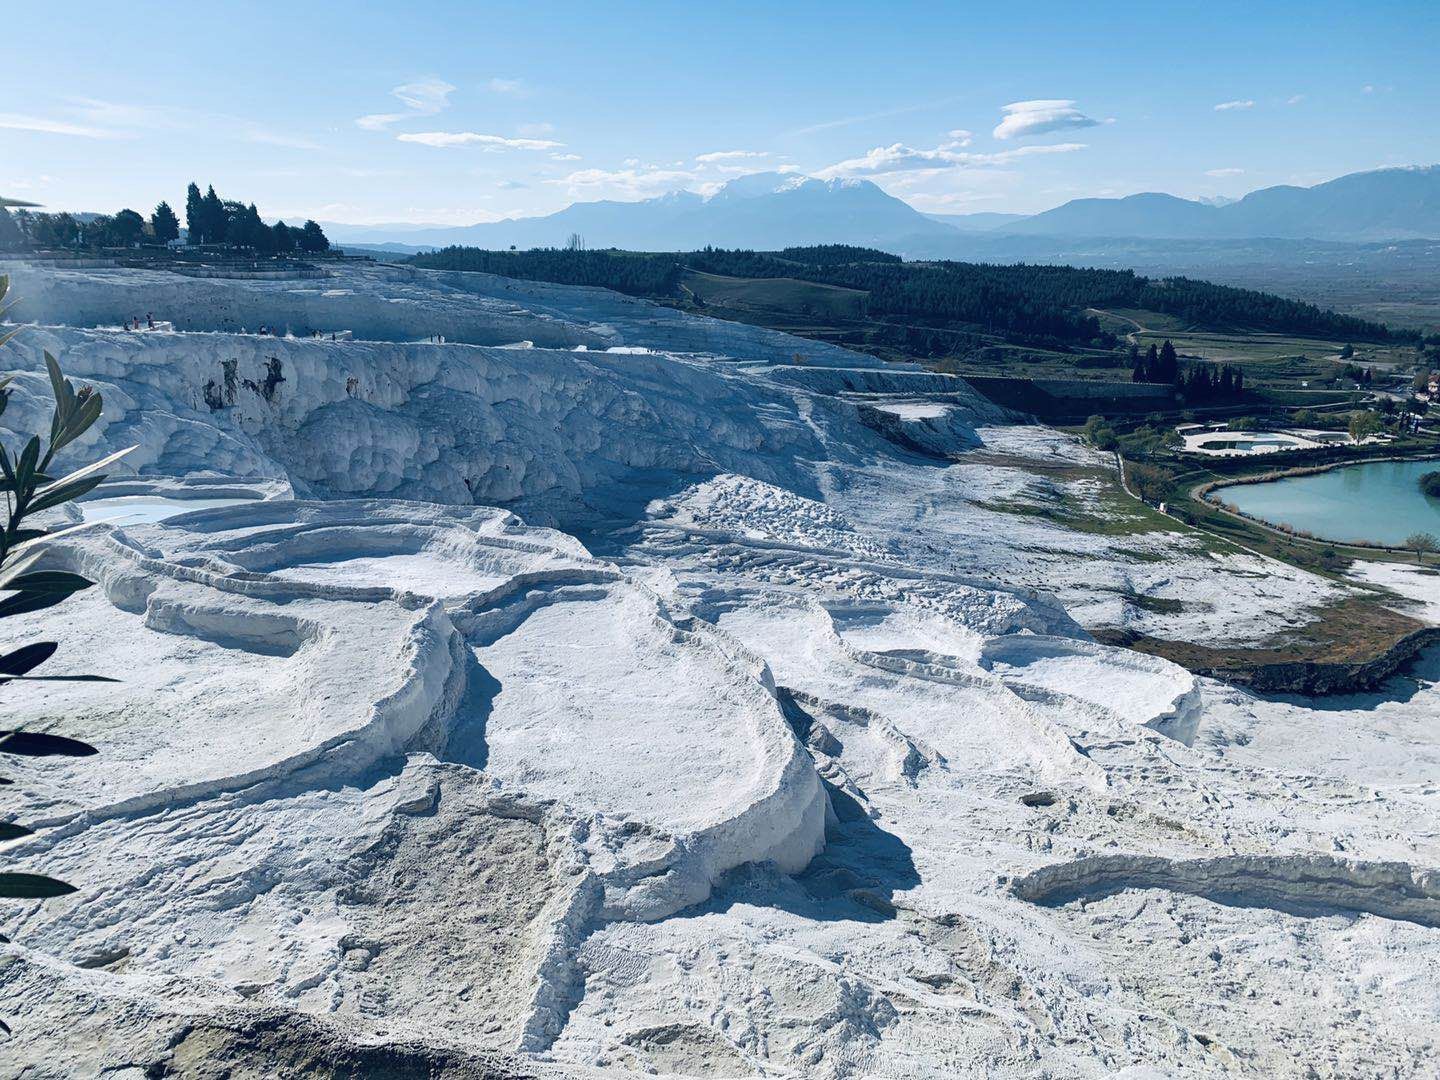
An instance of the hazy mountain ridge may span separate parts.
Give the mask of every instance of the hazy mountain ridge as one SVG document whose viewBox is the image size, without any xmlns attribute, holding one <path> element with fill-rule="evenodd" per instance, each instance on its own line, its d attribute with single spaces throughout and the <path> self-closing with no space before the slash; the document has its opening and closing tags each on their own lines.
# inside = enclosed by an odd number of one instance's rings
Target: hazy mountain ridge
<svg viewBox="0 0 1440 1080">
<path fill-rule="evenodd" d="M 644 250 L 694 249 L 713 244 L 735 247 L 766 247 L 816 243 L 891 244 L 904 237 L 944 238 L 954 234 L 952 227 L 931 219 L 868 181 L 819 179 L 775 173 L 742 176 L 708 197 L 689 192 L 675 192 L 638 202 L 601 201 L 575 204 L 553 214 L 459 227 L 419 228 L 405 231 L 330 223 L 326 231 L 340 243 L 397 243 L 421 247 L 464 245 L 491 248 L 561 246 L 575 233 L 590 247 L 620 247 Z"/>
<path fill-rule="evenodd" d="M 1440 166 L 1387 169 L 1351 174 L 1308 188 L 1285 185 L 1257 190 L 1236 201 L 1218 205 L 1157 193 L 1144 193 L 1117 199 L 1079 199 L 1005 227 L 1004 232 L 1026 235 L 1083 236 L 1194 239 L 1314 239 L 1359 242 L 1440 237 Z"/>
<path fill-rule="evenodd" d="M 1238 200 L 1192 200 L 1154 191 L 1117 198 L 1081 198 L 1032 216 L 987 212 L 957 215 L 925 214 L 866 180 L 820 179 L 777 173 L 754 174 L 736 179 L 709 196 L 681 190 L 638 202 L 601 201 L 576 203 L 554 214 L 463 226 L 348 225 L 326 222 L 327 233 L 339 243 L 404 246 L 416 250 L 457 244 L 489 248 L 561 246 L 575 233 L 589 246 L 661 251 L 695 249 L 708 245 L 762 249 L 829 242 L 882 247 L 904 254 L 963 256 L 967 240 L 993 237 L 997 257 L 1021 257 L 1027 238 L 1115 238 L 1222 241 L 1276 239 L 1309 239 L 1355 243 L 1440 237 L 1440 165 L 1357 172 L 1310 188 L 1279 186 L 1257 190 Z"/>
</svg>

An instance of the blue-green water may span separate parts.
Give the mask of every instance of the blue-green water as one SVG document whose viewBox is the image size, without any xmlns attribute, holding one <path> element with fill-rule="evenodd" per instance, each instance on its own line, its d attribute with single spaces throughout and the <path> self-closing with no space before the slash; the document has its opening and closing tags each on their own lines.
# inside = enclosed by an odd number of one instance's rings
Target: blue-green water
<svg viewBox="0 0 1440 1080">
<path fill-rule="evenodd" d="M 1418 478 L 1427 472 L 1440 471 L 1440 460 L 1361 463 L 1313 475 L 1292 477 L 1264 483 L 1228 487 L 1215 492 L 1217 498 L 1269 523 L 1286 525 L 1321 538 L 1338 541 L 1360 540 L 1399 547 L 1413 533 L 1428 532 L 1440 537 L 1440 499 L 1426 497 L 1419 489 Z"/>
</svg>

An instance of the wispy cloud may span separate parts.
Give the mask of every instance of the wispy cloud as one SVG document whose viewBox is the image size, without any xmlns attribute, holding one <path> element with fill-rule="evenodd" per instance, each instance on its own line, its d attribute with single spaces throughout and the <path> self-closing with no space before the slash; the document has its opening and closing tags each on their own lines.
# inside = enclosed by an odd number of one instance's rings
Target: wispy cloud
<svg viewBox="0 0 1440 1080">
<path fill-rule="evenodd" d="M 755 159 L 769 157 L 769 152 L 739 150 L 729 150 L 704 153 L 696 156 L 694 160 L 700 164 L 721 164 L 749 159 Z"/>
<path fill-rule="evenodd" d="M 247 141 L 256 144 L 310 151 L 323 150 L 322 146 L 309 139 L 269 130 L 257 125 L 248 125 L 245 137 Z"/>
<path fill-rule="evenodd" d="M 1243 168 L 1231 167 L 1225 167 L 1206 170 L 1205 175 L 1214 178 L 1224 178 L 1242 175 L 1246 172 Z"/>
<path fill-rule="evenodd" d="M 355 124 L 363 129 L 375 131 L 383 130 L 393 124 L 411 117 L 436 115 L 449 106 L 449 95 L 457 89 L 453 85 L 436 77 L 428 77 L 394 87 L 390 93 L 406 107 L 407 112 L 369 114 L 356 119 Z"/>
<path fill-rule="evenodd" d="M 436 114 L 448 106 L 450 94 L 457 88 L 442 79 L 429 77 L 395 87 L 391 93 L 412 111 L 426 115 Z"/>
<path fill-rule="evenodd" d="M 505 96 L 521 98 L 530 96 L 531 92 L 527 84 L 522 79 L 512 79 L 495 77 L 490 79 L 486 85 L 490 92 Z"/>
<path fill-rule="evenodd" d="M 516 190 L 528 188 L 529 185 L 521 181 L 510 179 L 502 179 L 496 183 L 496 187 L 502 190 Z"/>
<path fill-rule="evenodd" d="M 0 129 L 24 131 L 66 136 L 96 139 L 108 139 L 122 137 L 121 133 L 100 128 L 41 117 L 10 113 L 0 113 Z"/>
<path fill-rule="evenodd" d="M 625 168 L 618 170 L 604 170 L 599 168 L 575 171 L 560 179 L 545 181 L 550 184 L 567 186 L 573 193 L 591 193 L 600 188 L 607 188 L 630 197 L 641 198 L 659 194 L 685 186 L 697 179 L 696 174 L 686 170 Z"/>
<path fill-rule="evenodd" d="M 557 162 L 570 162 L 582 160 L 582 156 L 574 153 L 563 153 L 559 154 L 550 154 L 551 159 Z"/>
<path fill-rule="evenodd" d="M 1076 101 L 1068 99 L 1039 99 L 1011 103 L 1001 107 L 1003 119 L 993 130 L 993 137 L 999 140 L 1039 135 L 1059 131 L 1098 126 L 1101 122 L 1076 109 Z"/>
<path fill-rule="evenodd" d="M 473 145 L 496 151 L 508 149 L 545 150 L 563 147 L 563 143 L 550 140 L 522 138 L 507 138 L 502 136 L 465 131 L 459 132 L 434 132 L 402 133 L 397 136 L 398 141 L 424 145 L 436 148 L 448 148 Z"/>
<path fill-rule="evenodd" d="M 135 105 L 88 98 L 71 98 L 65 109 L 74 119 L 60 119 L 14 114 L 0 114 L 0 128 L 95 139 L 135 139 L 159 133 L 169 138 L 192 133 L 275 147 L 315 151 L 323 147 L 306 137 L 272 129 L 255 121 L 231 115 L 177 107 Z"/>
<path fill-rule="evenodd" d="M 957 148 L 966 143 L 957 142 L 930 149 L 918 149 L 899 143 L 873 149 L 864 156 L 843 161 L 816 172 L 815 176 L 822 178 L 875 176 L 896 173 L 941 170 L 955 168 L 988 168 L 1006 165 L 1028 156 L 1076 152 L 1085 149 L 1085 144 L 1071 143 L 1025 146 L 1010 150 L 991 153 L 966 152 Z"/>
<path fill-rule="evenodd" d="M 1217 112 L 1248 110 L 1254 108 L 1255 104 L 1255 100 L 1245 99 L 1228 101 L 1216 104 L 1213 108 Z"/>
<path fill-rule="evenodd" d="M 171 130 L 185 127 L 195 117 L 185 109 L 138 105 L 84 97 L 68 98 L 69 109 L 78 119 L 102 129 L 137 132 Z"/>
<path fill-rule="evenodd" d="M 1306 95 L 1302 94 L 1296 94 L 1291 96 L 1286 100 L 1285 104 L 1289 106 L 1294 106 L 1300 104 L 1306 99 Z"/>
<path fill-rule="evenodd" d="M 854 115 L 811 125 L 785 132 L 785 136 L 803 136 L 880 119 L 884 119 L 942 107 L 960 100 L 957 95 L 939 100 L 897 107 L 869 113 Z"/>
</svg>

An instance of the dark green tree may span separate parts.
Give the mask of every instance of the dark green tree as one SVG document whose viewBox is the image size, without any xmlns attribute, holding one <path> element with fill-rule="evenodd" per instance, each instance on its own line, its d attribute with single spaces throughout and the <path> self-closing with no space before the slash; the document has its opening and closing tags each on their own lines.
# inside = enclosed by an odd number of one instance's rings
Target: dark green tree
<svg viewBox="0 0 1440 1080">
<path fill-rule="evenodd" d="M 203 227 L 204 243 L 221 243 L 227 240 L 228 217 L 225 205 L 216 193 L 212 184 L 203 199 Z"/>
<path fill-rule="evenodd" d="M 163 244 L 178 239 L 179 235 L 179 222 L 174 212 L 166 201 L 162 201 L 155 207 L 150 220 L 151 228 L 156 242 Z"/>
<path fill-rule="evenodd" d="M 307 253 L 321 253 L 329 250 L 330 244 L 319 224 L 313 220 L 307 220 L 301 230 L 298 245 L 301 250 Z"/>
<path fill-rule="evenodd" d="M 4 207 L 0 205 L 0 249 L 12 249 L 17 248 L 23 244 L 25 237 L 15 217 Z"/>
<path fill-rule="evenodd" d="M 1179 380 L 1179 367 L 1177 353 L 1170 340 L 1166 339 L 1162 344 L 1159 354 L 1159 368 L 1155 382 L 1174 383 Z"/>
<path fill-rule="evenodd" d="M 118 212 L 110 222 L 110 234 L 116 242 L 125 246 L 131 246 L 139 240 L 144 232 L 145 220 L 139 213 L 131 209 L 126 208 Z"/>
<path fill-rule="evenodd" d="M 282 220 L 275 225 L 272 230 L 275 251 L 280 254 L 290 254 L 296 249 L 296 240 L 295 231 L 290 229 Z"/>
<path fill-rule="evenodd" d="M 206 241 L 206 206 L 197 184 L 192 181 L 187 188 L 185 211 L 189 243 L 198 244 Z"/>
</svg>

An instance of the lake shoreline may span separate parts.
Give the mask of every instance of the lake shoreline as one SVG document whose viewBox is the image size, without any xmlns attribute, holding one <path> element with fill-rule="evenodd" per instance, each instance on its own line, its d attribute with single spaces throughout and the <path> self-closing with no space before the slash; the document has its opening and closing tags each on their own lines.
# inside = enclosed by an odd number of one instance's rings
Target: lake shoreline
<svg viewBox="0 0 1440 1080">
<path fill-rule="evenodd" d="M 1392 552 L 1409 551 L 1403 544 L 1365 539 L 1342 539 L 1319 535 L 1313 531 L 1268 518 L 1217 497 L 1215 492 L 1232 487 L 1250 487 L 1383 464 L 1434 463 L 1440 467 L 1440 455 L 1431 452 L 1421 455 L 1398 455 L 1293 467 L 1211 481 L 1192 489 L 1192 496 L 1213 508 L 1293 539 L 1358 549 Z M 1414 494 L 1418 498 L 1424 498 L 1417 487 Z"/>
</svg>

